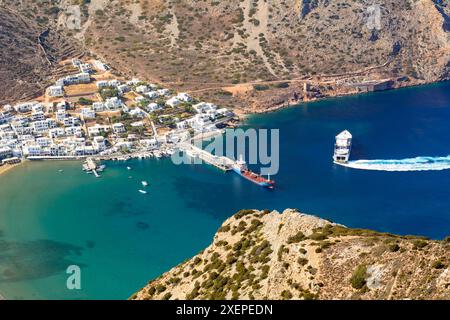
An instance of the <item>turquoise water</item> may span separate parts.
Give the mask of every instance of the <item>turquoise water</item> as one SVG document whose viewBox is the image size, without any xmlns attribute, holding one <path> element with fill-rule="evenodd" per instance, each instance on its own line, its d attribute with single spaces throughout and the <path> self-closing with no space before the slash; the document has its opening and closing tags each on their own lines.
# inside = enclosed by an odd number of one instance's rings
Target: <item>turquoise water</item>
<svg viewBox="0 0 450 320">
<path fill-rule="evenodd" d="M 8 298 L 73 299 L 126 299 L 151 279 L 195 254 L 209 244 L 216 230 L 227 217 L 242 208 L 278 209 L 295 208 L 353 227 L 362 227 L 403 234 L 420 234 L 439 239 L 450 234 L 450 170 L 397 172 L 358 170 L 333 165 L 331 159 L 335 134 L 348 128 L 354 136 L 352 160 L 369 159 L 409 159 L 417 157 L 447 157 L 450 153 L 450 84 L 440 84 L 431 86 L 316 102 L 265 115 L 252 116 L 248 121 L 248 126 L 258 128 L 280 128 L 281 152 L 280 173 L 276 176 L 277 190 L 265 190 L 231 173 L 225 174 L 206 165 L 175 166 L 168 160 L 134 160 L 126 163 L 110 162 L 101 179 L 82 173 L 80 162 L 39 162 L 29 163 L 0 176 L 0 293 Z M 74 263 L 82 269 L 82 290 L 72 292 L 66 288 L 66 268 Z M 149 195 L 139 194 L 142 179 L 150 182 Z M 131 166 L 134 170 L 128 171 L 125 166 Z"/>
</svg>

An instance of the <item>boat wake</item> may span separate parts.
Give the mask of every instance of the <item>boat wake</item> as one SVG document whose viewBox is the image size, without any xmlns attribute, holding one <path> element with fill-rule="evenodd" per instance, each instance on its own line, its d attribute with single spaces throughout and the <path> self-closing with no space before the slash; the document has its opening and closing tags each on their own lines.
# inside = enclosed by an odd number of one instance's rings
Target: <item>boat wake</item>
<svg viewBox="0 0 450 320">
<path fill-rule="evenodd" d="M 450 169 L 450 155 L 446 157 L 420 157 L 398 160 L 363 160 L 351 161 L 345 164 L 341 164 L 344 166 L 356 169 L 366 170 L 389 171 L 397 171 L 401 172 L 406 171 L 434 171 L 445 170 Z"/>
</svg>

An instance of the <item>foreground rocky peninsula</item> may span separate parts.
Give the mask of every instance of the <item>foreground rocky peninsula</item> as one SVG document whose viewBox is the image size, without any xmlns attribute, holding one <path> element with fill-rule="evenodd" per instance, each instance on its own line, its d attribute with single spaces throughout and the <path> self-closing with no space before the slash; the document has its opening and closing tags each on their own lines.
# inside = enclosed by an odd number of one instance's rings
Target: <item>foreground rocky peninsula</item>
<svg viewBox="0 0 450 320">
<path fill-rule="evenodd" d="M 414 236 L 399 236 L 367 230 L 347 228 L 329 221 L 289 209 L 280 214 L 275 211 L 242 210 L 224 222 L 216 234 L 212 244 L 193 258 L 184 262 L 157 278 L 131 297 L 138 300 L 157 299 L 361 299 L 450 299 L 450 239 L 436 241 Z"/>
</svg>

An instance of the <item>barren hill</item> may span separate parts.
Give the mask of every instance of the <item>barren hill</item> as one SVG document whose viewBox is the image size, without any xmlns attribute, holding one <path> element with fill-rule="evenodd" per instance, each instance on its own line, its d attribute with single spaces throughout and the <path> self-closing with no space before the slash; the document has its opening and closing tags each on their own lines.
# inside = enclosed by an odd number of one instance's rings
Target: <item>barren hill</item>
<svg viewBox="0 0 450 320">
<path fill-rule="evenodd" d="M 43 25 L 51 25 L 83 41 L 88 49 L 106 60 L 122 72 L 164 84 L 178 90 L 189 91 L 200 98 L 249 111 L 260 111 L 295 100 L 309 100 L 311 96 L 302 92 L 305 81 L 312 87 L 312 97 L 330 96 L 356 92 L 352 84 L 372 80 L 391 79 L 395 87 L 439 81 L 448 78 L 450 14 L 449 0 L 383 0 L 378 5 L 369 0 L 354 1 L 318 0 L 231 0 L 226 1 L 204 0 L 66 0 L 37 2 L 32 0 L 15 1 L 2 0 L 6 6 L 17 7 L 20 12 Z M 74 4 L 79 6 L 80 28 L 67 30 L 65 22 L 72 13 L 68 8 Z"/>
<path fill-rule="evenodd" d="M 58 61 L 66 57 L 76 54 L 76 50 L 57 33 L 50 31 L 44 26 L 40 26 L 34 21 L 24 16 L 0 6 L 0 45 L 1 49 L 0 54 L 0 105 L 15 102 L 36 96 L 41 94 L 47 85 L 48 86 L 58 70 Z"/>
<path fill-rule="evenodd" d="M 450 241 L 434 241 L 418 237 L 407 236 L 403 237 L 366 230 L 350 229 L 313 216 L 302 214 L 294 210 L 287 210 L 282 213 L 264 211 L 242 210 L 226 221 L 218 231 L 212 244 L 202 252 L 152 281 L 140 291 L 133 295 L 132 299 L 450 299 Z"/>
</svg>

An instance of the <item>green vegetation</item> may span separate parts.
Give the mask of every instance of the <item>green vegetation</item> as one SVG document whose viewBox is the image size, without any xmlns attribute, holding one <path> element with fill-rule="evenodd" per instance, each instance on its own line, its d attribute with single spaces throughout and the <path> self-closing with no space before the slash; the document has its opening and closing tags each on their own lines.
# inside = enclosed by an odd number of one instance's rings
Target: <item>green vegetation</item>
<svg viewBox="0 0 450 320">
<path fill-rule="evenodd" d="M 308 263 L 308 259 L 301 257 L 300 256 L 297 260 L 297 263 L 303 266 L 304 266 Z"/>
<path fill-rule="evenodd" d="M 297 243 L 298 243 L 305 239 L 306 238 L 304 234 L 303 234 L 300 230 L 297 234 L 288 238 L 288 244 Z"/>
<path fill-rule="evenodd" d="M 432 264 L 432 268 L 437 269 L 442 269 L 446 267 L 446 265 L 441 261 L 443 260 L 436 260 L 438 261 L 434 261 Z"/>
<path fill-rule="evenodd" d="M 289 290 L 285 290 L 281 293 L 281 297 L 285 300 L 289 300 L 292 299 L 293 295 L 292 294 Z"/>
<path fill-rule="evenodd" d="M 93 101 L 89 99 L 82 97 L 80 99 L 79 97 L 78 103 L 81 105 L 92 105 L 93 103 Z"/>
<path fill-rule="evenodd" d="M 400 246 L 396 243 L 391 243 L 393 244 L 389 244 L 388 249 L 391 252 L 396 252 L 400 250 Z"/>
<path fill-rule="evenodd" d="M 420 239 L 418 239 L 413 241 L 413 250 L 419 250 L 427 246 L 428 244 L 428 242 L 424 240 Z"/>
<path fill-rule="evenodd" d="M 366 284 L 366 280 L 367 266 L 365 265 L 359 265 L 355 270 L 352 275 L 350 282 L 353 288 L 358 289 L 358 290 L 363 288 Z"/>
<path fill-rule="evenodd" d="M 100 90 L 100 94 L 103 100 L 105 100 L 109 98 L 116 97 L 117 97 L 119 93 L 118 89 L 114 88 L 104 88 Z"/>
</svg>

